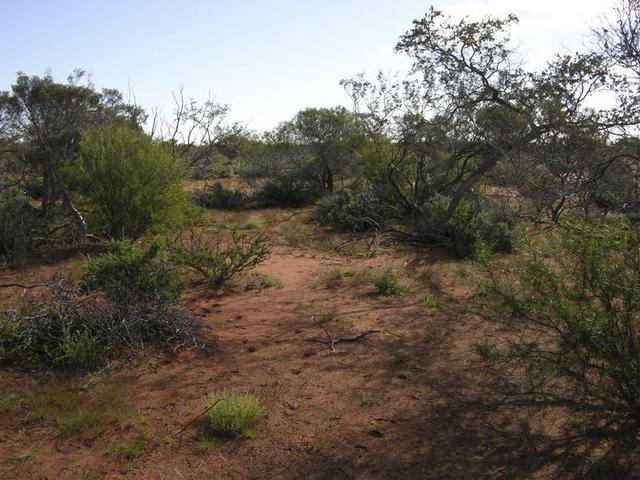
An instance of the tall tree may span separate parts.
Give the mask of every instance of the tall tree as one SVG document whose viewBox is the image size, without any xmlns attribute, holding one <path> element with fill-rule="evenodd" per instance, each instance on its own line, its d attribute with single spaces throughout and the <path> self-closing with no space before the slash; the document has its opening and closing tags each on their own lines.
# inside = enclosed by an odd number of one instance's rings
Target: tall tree
<svg viewBox="0 0 640 480">
<path fill-rule="evenodd" d="M 50 73 L 43 76 L 30 76 L 20 73 L 10 91 L 0 93 L 0 118 L 4 119 L 5 135 L 21 148 L 27 161 L 40 171 L 43 184 L 43 208 L 46 213 L 59 198 L 73 220 L 75 238 L 81 238 L 86 232 L 86 225 L 80 211 L 75 207 L 60 175 L 61 167 L 75 160 L 82 130 L 92 126 L 105 124 L 118 119 L 139 127 L 145 118 L 142 108 L 127 104 L 118 90 L 105 89 L 100 92 L 88 81 L 84 71 L 76 70 L 64 84 L 56 82 Z"/>
</svg>

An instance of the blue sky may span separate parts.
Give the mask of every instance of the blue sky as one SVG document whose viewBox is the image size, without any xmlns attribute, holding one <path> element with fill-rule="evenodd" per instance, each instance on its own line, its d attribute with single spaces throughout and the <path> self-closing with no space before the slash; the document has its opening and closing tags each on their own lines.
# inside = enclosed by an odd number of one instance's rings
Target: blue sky
<svg viewBox="0 0 640 480">
<path fill-rule="evenodd" d="M 50 68 L 54 76 L 61 81 L 76 67 L 88 70 L 96 86 L 117 88 L 125 92 L 133 89 L 138 103 L 148 109 L 157 106 L 166 111 L 171 109 L 171 92 L 182 85 L 186 94 L 200 100 L 213 96 L 220 102 L 232 105 L 232 119 L 244 122 L 256 130 L 268 129 L 308 106 L 349 105 L 338 81 L 363 71 L 373 74 L 379 69 L 394 72 L 409 67 L 406 59 L 392 51 L 397 38 L 432 4 L 455 16 L 472 16 L 517 14 L 522 21 L 514 32 L 514 39 L 531 65 L 541 65 L 553 52 L 579 49 L 589 29 L 613 2 L 608 0 L 435 0 L 431 2 L 422 0 L 131 0 L 0 0 L 0 13 L 3 19 L 0 41 L 5 47 L 0 58 L 0 90 L 8 89 L 18 71 L 38 75 Z"/>
</svg>

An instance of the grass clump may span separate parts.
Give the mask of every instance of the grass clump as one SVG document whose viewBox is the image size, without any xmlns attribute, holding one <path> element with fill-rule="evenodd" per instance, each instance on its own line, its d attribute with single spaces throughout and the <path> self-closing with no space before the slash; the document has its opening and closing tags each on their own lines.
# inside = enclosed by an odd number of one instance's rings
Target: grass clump
<svg viewBox="0 0 640 480">
<path fill-rule="evenodd" d="M 247 230 L 254 230 L 260 227 L 262 225 L 261 224 L 258 220 L 254 219 L 248 219 L 244 224 L 243 228 Z"/>
<path fill-rule="evenodd" d="M 272 288 L 276 287 L 281 288 L 283 285 L 282 281 L 278 278 L 274 276 L 259 272 L 255 272 L 249 276 L 249 278 L 245 286 L 245 290 L 255 290 L 260 291 L 265 289 Z"/>
<path fill-rule="evenodd" d="M 406 288 L 400 283 L 398 274 L 392 270 L 387 270 L 377 275 L 374 279 L 374 284 L 376 288 L 381 295 L 389 297 L 394 296 L 404 296 L 407 292 Z"/>
<path fill-rule="evenodd" d="M 436 297 L 430 294 L 426 295 L 422 298 L 422 305 L 427 308 L 436 308 L 438 304 L 437 299 Z"/>
<path fill-rule="evenodd" d="M 327 273 L 323 279 L 323 282 L 326 288 L 331 289 L 337 288 L 343 284 L 343 280 L 347 277 L 352 275 L 351 273 L 343 270 L 339 268 L 334 268 Z"/>
<path fill-rule="evenodd" d="M 20 464 L 24 463 L 33 458 L 35 454 L 35 450 L 30 450 L 20 451 L 13 454 L 8 458 L 8 463 L 16 465 L 16 464 Z"/>
<path fill-rule="evenodd" d="M 131 438 L 126 440 L 118 445 L 114 450 L 118 455 L 127 460 L 134 460 L 144 453 L 151 445 L 151 440 L 145 432 L 139 431 Z"/>
<path fill-rule="evenodd" d="M 256 428 L 259 423 L 266 414 L 266 410 L 258 397 L 250 393 L 242 393 L 227 391 L 213 392 L 209 397 L 208 402 L 210 409 L 208 413 L 210 426 L 213 433 L 220 436 L 226 436 L 241 435 L 245 437 L 251 437 L 255 435 Z"/>
</svg>

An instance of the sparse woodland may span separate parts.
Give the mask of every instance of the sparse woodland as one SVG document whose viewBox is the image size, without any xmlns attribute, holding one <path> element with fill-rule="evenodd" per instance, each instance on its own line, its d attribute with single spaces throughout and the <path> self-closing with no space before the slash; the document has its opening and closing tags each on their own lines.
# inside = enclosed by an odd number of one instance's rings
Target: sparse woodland
<svg viewBox="0 0 640 480">
<path fill-rule="evenodd" d="M 171 116 L 140 108 L 115 89 L 98 90 L 79 69 L 61 83 L 50 75 L 20 74 L 0 97 L 0 478 L 553 478 L 634 479 L 640 467 L 640 2 L 621 0 L 593 31 L 583 51 L 551 57 L 542 70 L 530 70 L 509 38 L 517 17 L 451 18 L 432 7 L 397 40 L 396 51 L 413 62 L 408 75 L 360 75 L 340 81 L 351 107 L 306 108 L 268 132 L 257 132 L 227 119 L 231 107 L 212 100 L 200 102 L 177 89 Z"/>
</svg>

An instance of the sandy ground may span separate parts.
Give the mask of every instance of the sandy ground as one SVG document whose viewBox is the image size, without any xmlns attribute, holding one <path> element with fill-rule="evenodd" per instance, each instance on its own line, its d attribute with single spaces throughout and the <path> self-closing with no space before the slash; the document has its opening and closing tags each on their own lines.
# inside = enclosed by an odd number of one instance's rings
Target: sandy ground
<svg viewBox="0 0 640 480">
<path fill-rule="evenodd" d="M 0 467 L 2 478 L 19 479 L 133 478 L 150 479 L 409 479 L 551 478 L 559 460 L 552 454 L 539 454 L 549 434 L 536 427 L 535 416 L 529 409 L 509 405 L 497 391 L 472 345 L 502 333 L 477 313 L 475 289 L 464 273 L 465 265 L 434 250 L 388 245 L 372 258 L 360 258 L 302 244 L 295 246 L 277 245 L 268 260 L 256 270 L 280 278 L 283 287 L 248 292 L 239 286 L 222 295 L 199 285 L 190 290 L 183 302 L 200 318 L 207 349 L 182 351 L 176 356 L 152 354 L 116 365 L 106 376 L 124 386 L 130 396 L 127 408 L 145 417 L 156 432 L 174 432 L 203 409 L 209 391 L 227 389 L 257 392 L 270 412 L 253 439 L 229 439 L 204 452 L 197 450 L 199 434 L 206 427 L 199 420 L 180 434 L 129 461 L 111 453 L 109 447 L 127 432 L 114 428 L 95 439 L 77 435 L 60 439 L 48 422 L 27 422 L 24 404 L 0 415 L 0 459 L 10 459 L 19 450 L 32 449 L 34 455 L 26 461 L 7 460 Z M 403 270 L 408 295 L 384 300 L 376 292 L 370 276 L 389 267 Z M 71 253 L 49 261 L 35 261 L 16 272 L 0 274 L 0 282 L 34 279 L 62 265 L 77 265 L 78 257 Z M 2 367 L 0 378 L 24 396 L 54 374 L 19 372 Z M 357 342 L 337 344 L 335 354 L 322 344 L 308 341 L 325 335 L 315 322 L 321 318 L 333 337 L 350 337 L 371 329 L 378 331 Z M 324 279 L 335 267 L 350 273 L 330 289 Z M 3 290 L 4 300 L 20 295 L 20 290 Z"/>
</svg>

